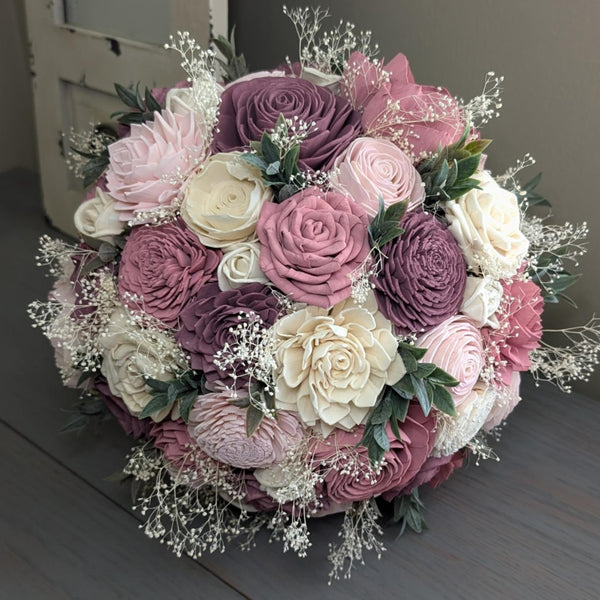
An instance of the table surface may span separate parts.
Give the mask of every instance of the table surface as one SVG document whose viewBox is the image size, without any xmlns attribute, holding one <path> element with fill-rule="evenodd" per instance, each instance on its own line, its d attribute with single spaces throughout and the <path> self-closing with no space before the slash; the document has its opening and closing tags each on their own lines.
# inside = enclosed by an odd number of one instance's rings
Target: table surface
<svg viewBox="0 0 600 600">
<path fill-rule="evenodd" d="M 113 421 L 84 436 L 58 433 L 77 394 L 61 386 L 48 342 L 29 325 L 25 304 L 46 294 L 50 283 L 33 263 L 39 235 L 54 234 L 41 215 L 38 179 L 23 170 L 0 174 L 1 199 L 0 244 L 5 261 L 1 318 L 3 357 L 0 374 L 4 385 L 0 429 L 3 480 L 0 486 L 0 599 L 118 598 L 299 599 L 313 598 L 350 599 L 392 595 L 413 600 L 488 598 L 599 599 L 600 498 L 600 408 L 596 399 L 562 394 L 548 386 L 536 388 L 530 380 L 524 382 L 521 401 L 495 448 L 501 460 L 468 465 L 437 490 L 423 490 L 429 529 L 420 535 L 409 533 L 396 540 L 392 530 L 385 533 L 386 550 L 380 560 L 370 554 L 350 579 L 327 585 L 329 543 L 335 541 L 339 516 L 312 521 L 309 556 L 302 560 L 261 536 L 250 553 L 232 547 L 222 554 L 206 556 L 197 561 L 175 557 L 165 547 L 147 538 L 138 528 L 140 516 L 131 510 L 130 489 L 105 479 L 122 467 L 131 443 Z"/>
</svg>

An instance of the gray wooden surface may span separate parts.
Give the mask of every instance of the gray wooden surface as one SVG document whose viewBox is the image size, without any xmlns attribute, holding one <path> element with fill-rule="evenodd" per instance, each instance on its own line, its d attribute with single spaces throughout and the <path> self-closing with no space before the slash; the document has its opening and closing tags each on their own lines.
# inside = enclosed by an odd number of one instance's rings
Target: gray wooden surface
<svg viewBox="0 0 600 600">
<path fill-rule="evenodd" d="M 596 399 L 564 395 L 549 387 L 535 388 L 530 381 L 524 385 L 523 398 L 496 448 L 502 461 L 468 465 L 437 491 L 423 491 L 429 528 L 423 535 L 408 534 L 396 541 L 392 532 L 386 532 L 386 551 L 380 560 L 368 555 L 365 566 L 355 571 L 351 580 L 327 586 L 327 544 L 335 539 L 339 516 L 312 522 L 312 545 L 307 559 L 298 559 L 260 536 L 257 547 L 248 553 L 233 547 L 224 554 L 209 555 L 196 562 L 176 558 L 163 546 L 146 538 L 138 528 L 139 516 L 132 512 L 128 488 L 107 482 L 106 477 L 121 468 L 130 443 L 112 421 L 94 435 L 78 436 L 57 434 L 76 395 L 60 385 L 47 341 L 29 325 L 24 306 L 32 299 L 46 295 L 49 284 L 33 261 L 39 235 L 50 231 L 41 215 L 37 179 L 22 170 L 0 175 L 0 250 L 4 261 L 0 323 L 2 339 L 1 396 L 0 599 L 109 598 L 224 598 L 281 599 L 394 597 L 415 600 L 488 598 L 599 599 L 600 579 L 597 566 L 600 555 L 600 407 Z"/>
</svg>

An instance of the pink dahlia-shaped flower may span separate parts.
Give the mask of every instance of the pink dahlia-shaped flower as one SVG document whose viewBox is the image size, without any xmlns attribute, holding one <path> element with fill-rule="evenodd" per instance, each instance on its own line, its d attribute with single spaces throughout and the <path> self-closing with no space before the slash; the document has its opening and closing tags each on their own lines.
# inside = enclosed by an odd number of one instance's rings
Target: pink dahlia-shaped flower
<svg viewBox="0 0 600 600">
<path fill-rule="evenodd" d="M 482 333 L 487 344 L 488 349 L 495 357 L 495 370 L 504 385 L 511 385 L 512 371 L 525 371 L 529 369 L 530 363 L 529 353 L 538 347 L 543 332 L 541 318 L 544 306 L 544 302 L 539 289 L 535 283 L 514 278 L 503 282 L 503 299 L 497 315 L 500 325 L 497 329 L 483 328 Z"/>
<path fill-rule="evenodd" d="M 281 114 L 290 119 L 299 119 L 308 124 L 315 124 L 301 144 L 299 159 L 301 169 L 329 169 L 333 161 L 360 132 L 360 114 L 354 110 L 346 100 L 327 89 L 303 79 L 292 77 L 275 77 L 271 76 L 240 80 L 227 87 L 222 95 L 218 122 L 213 145 L 216 152 L 229 152 L 248 148 L 251 141 L 260 140 L 264 130 L 272 130 Z"/>
<path fill-rule="evenodd" d="M 315 447 L 313 462 L 315 467 L 323 470 L 326 489 L 325 495 L 331 502 L 338 503 L 359 501 L 377 496 L 391 489 L 401 489 L 419 472 L 432 448 L 434 438 L 435 418 L 432 413 L 426 417 L 418 403 L 412 402 L 404 423 L 399 423 L 402 441 L 398 440 L 392 432 L 389 423 L 386 427 L 391 449 L 384 454 L 385 462 L 376 476 L 370 469 L 368 450 L 363 446 L 357 446 L 364 432 L 364 426 L 359 426 L 352 433 L 337 429 Z M 344 463 L 348 463 L 348 458 L 343 457 L 345 452 L 358 467 L 358 475 L 351 466 L 351 473 L 343 470 Z"/>
<path fill-rule="evenodd" d="M 455 387 L 448 388 L 457 407 L 468 397 L 479 378 L 484 365 L 483 342 L 480 331 L 465 317 L 457 315 L 448 319 L 419 338 L 416 343 L 418 347 L 426 348 L 427 352 L 422 360 L 429 363 L 433 363 L 450 374 L 461 383 Z"/>
<path fill-rule="evenodd" d="M 351 282 L 348 275 L 363 262 L 369 252 L 368 233 L 368 218 L 364 210 L 350 198 L 338 192 L 325 193 L 317 188 L 306 188 L 280 204 L 266 202 L 262 207 L 257 226 L 257 234 L 261 243 L 260 266 L 265 275 L 279 288 L 294 301 L 307 303 L 323 308 L 327 308 L 349 297 L 351 292 Z"/>
<path fill-rule="evenodd" d="M 115 207 L 121 221 L 128 221 L 134 218 L 137 213 L 147 211 L 162 206 L 170 206 L 177 195 L 181 186 L 181 178 L 189 174 L 196 165 L 207 157 L 206 136 L 204 128 L 198 121 L 194 113 L 176 114 L 164 109 L 161 113 L 156 112 L 154 121 L 132 125 L 130 135 L 117 141 L 109 146 L 110 163 L 106 175 L 106 186 L 109 192 L 117 201 Z"/>
<path fill-rule="evenodd" d="M 268 287 L 255 283 L 245 285 L 233 290 L 221 291 L 217 283 L 209 283 L 201 288 L 193 301 L 186 307 L 181 315 L 182 328 L 176 335 L 177 340 L 190 354 L 192 368 L 203 371 L 209 383 L 213 383 L 219 380 L 228 385 L 237 384 L 238 388 L 247 383 L 248 377 L 243 373 L 244 365 L 233 365 L 232 369 L 239 377 L 233 378 L 231 372 L 221 371 L 214 363 L 214 355 L 228 344 L 235 345 L 235 338 L 231 330 L 241 323 L 240 317 L 253 315 L 260 318 L 265 327 L 273 325 L 279 313 L 279 303 Z"/>
<path fill-rule="evenodd" d="M 432 328 L 458 312 L 462 302 L 466 281 L 466 266 L 461 250 L 450 232 L 436 217 L 421 211 L 414 211 L 406 214 L 401 223 L 406 232 L 400 237 L 384 246 L 382 251 L 385 258 L 380 272 L 374 281 L 379 309 L 402 333 L 419 332 Z"/>
<path fill-rule="evenodd" d="M 520 372 L 514 370 L 510 376 L 510 382 L 508 386 L 500 384 L 496 398 L 491 410 L 483 426 L 483 431 L 489 431 L 503 422 L 513 410 L 521 399 L 519 392 L 521 377 Z"/>
<path fill-rule="evenodd" d="M 182 310 L 207 282 L 216 279 L 216 274 L 222 255 L 219 250 L 210 249 L 201 244 L 195 234 L 188 229 L 179 218 L 177 221 L 154 227 L 143 226 L 135 227 L 129 236 L 121 256 L 118 284 L 122 301 L 132 308 L 142 307 L 144 311 L 160 320 L 169 327 L 176 327 Z M 141 299 L 134 301 L 128 300 L 126 293 L 137 295 Z"/>
<path fill-rule="evenodd" d="M 189 433 L 201 450 L 214 459 L 238 468 L 244 469 L 266 467 L 283 460 L 288 451 L 298 446 L 303 438 L 303 430 L 298 420 L 293 413 L 286 411 L 279 411 L 276 419 L 264 417 L 253 435 L 248 437 L 246 431 L 246 409 L 240 408 L 232 404 L 233 395 L 228 389 L 199 397 L 190 414 L 189 425 Z"/>
</svg>

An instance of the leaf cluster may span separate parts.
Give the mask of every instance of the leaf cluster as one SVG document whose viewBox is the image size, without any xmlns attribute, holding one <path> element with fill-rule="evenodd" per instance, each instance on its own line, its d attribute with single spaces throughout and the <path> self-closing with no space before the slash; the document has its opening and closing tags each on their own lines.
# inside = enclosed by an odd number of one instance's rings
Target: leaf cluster
<svg viewBox="0 0 600 600">
<path fill-rule="evenodd" d="M 97 132 L 103 136 L 98 139 L 103 139 L 104 147 L 99 153 L 86 152 L 72 145 L 70 147 L 71 151 L 88 160 L 81 169 L 81 173 L 83 177 L 83 185 L 86 188 L 95 183 L 102 175 L 109 165 L 110 159 L 108 149 L 109 145 L 118 139 L 116 132 L 109 126 L 105 125 L 101 125 L 96 128 Z"/>
<path fill-rule="evenodd" d="M 381 250 L 384 245 L 395 239 L 404 233 L 404 229 L 401 228 L 399 224 L 407 209 L 408 205 L 408 200 L 397 202 L 385 208 L 383 198 L 379 195 L 379 208 L 377 214 L 369 226 L 368 230 L 371 247 L 375 249 Z"/>
<path fill-rule="evenodd" d="M 60 430 L 61 433 L 79 433 L 91 426 L 96 425 L 111 418 L 111 414 L 104 401 L 99 396 L 91 394 L 84 394 L 70 412 L 71 414 Z"/>
<path fill-rule="evenodd" d="M 271 391 L 260 381 L 252 381 L 249 387 L 249 396 L 231 402 L 237 407 L 247 409 L 246 418 L 246 431 L 247 437 L 251 437 L 257 429 L 265 416 L 265 411 L 260 409 L 259 405 L 264 407 L 269 411 L 275 411 L 275 398 Z"/>
<path fill-rule="evenodd" d="M 203 395 L 207 393 L 205 376 L 203 372 L 193 370 L 185 371 L 182 376 L 176 379 L 165 381 L 158 380 L 150 377 L 145 377 L 145 381 L 150 390 L 152 398 L 142 411 L 138 418 L 142 419 L 150 416 L 155 413 L 164 409 L 171 408 L 176 402 L 180 402 L 180 414 L 184 422 L 188 422 L 190 412 L 199 395 Z"/>
<path fill-rule="evenodd" d="M 273 189 L 275 202 L 281 202 L 293 195 L 301 189 L 304 178 L 299 169 L 298 164 L 300 149 L 300 142 L 283 152 L 274 142 L 270 133 L 264 131 L 260 141 L 254 141 L 249 144 L 254 152 L 242 154 L 242 158 L 259 169 L 265 185 Z M 277 130 L 286 126 L 285 116 L 281 114 L 278 119 L 275 128 Z"/>
<path fill-rule="evenodd" d="M 398 535 L 401 536 L 405 531 L 407 526 L 418 534 L 427 528 L 423 515 L 424 505 L 419 496 L 417 487 L 409 494 L 397 496 L 393 501 L 393 512 L 392 523 L 401 525 Z"/>
<path fill-rule="evenodd" d="M 398 422 L 404 422 L 411 402 L 416 397 L 425 415 L 429 414 L 433 406 L 450 416 L 456 416 L 456 409 L 452 397 L 446 388 L 455 386 L 460 383 L 449 374 L 432 363 L 419 362 L 427 350 L 401 341 L 398 350 L 406 369 L 406 374 L 394 385 L 384 387 L 373 410 L 366 423 L 363 437 L 359 443 L 368 449 L 369 458 L 372 464 L 379 464 L 390 447 L 386 426 L 388 422 L 395 437 L 402 441 Z"/>
<path fill-rule="evenodd" d="M 225 83 L 229 83 L 247 74 L 248 70 L 245 58 L 243 54 L 237 54 L 235 43 L 235 26 L 233 26 L 229 39 L 220 34 L 217 38 L 211 38 L 211 42 L 221 53 L 225 60 L 218 58 L 216 59 L 223 73 L 223 79 Z"/>
<path fill-rule="evenodd" d="M 82 240 L 91 248 L 96 251 L 96 255 L 82 265 L 78 275 L 84 277 L 93 271 L 105 265 L 119 260 L 122 251 L 125 246 L 126 240 L 126 236 L 120 235 L 114 237 L 114 245 L 108 242 L 94 238 L 81 234 Z"/>
<path fill-rule="evenodd" d="M 521 184 L 518 189 L 510 190 L 516 195 L 520 205 L 526 203 L 527 207 L 541 206 L 550 207 L 551 205 L 549 201 L 542 195 L 536 191 L 536 189 L 541 180 L 542 173 L 540 172 L 525 184 Z"/>
<path fill-rule="evenodd" d="M 490 140 L 473 140 L 467 144 L 467 139 L 470 131 L 469 127 L 466 127 L 459 141 L 451 145 L 441 148 L 431 157 L 422 161 L 416 166 L 425 187 L 425 195 L 424 206 L 429 207 L 435 207 L 438 203 L 460 197 L 472 189 L 478 189 L 478 181 L 472 177 L 477 170 L 480 163 L 482 153 L 492 141 Z"/>
<path fill-rule="evenodd" d="M 551 253 L 543 253 L 537 259 L 535 268 L 529 270 L 531 280 L 540 288 L 540 292 L 545 303 L 551 303 L 556 304 L 561 300 L 577 309 L 576 303 L 570 297 L 563 293 L 567 289 L 577 282 L 582 274 L 572 274 L 557 263 L 556 257 L 568 252 L 568 246 L 562 246 Z"/>
<path fill-rule="evenodd" d="M 139 90 L 139 81 L 135 88 L 131 87 L 127 88 L 117 83 L 114 84 L 115 90 L 121 101 L 132 110 L 117 111 L 111 114 L 111 118 L 117 117 L 118 122 L 125 125 L 138 124 L 153 120 L 155 111 L 161 111 L 162 107 L 152 94 L 148 87 L 145 87 L 143 98 Z"/>
</svg>

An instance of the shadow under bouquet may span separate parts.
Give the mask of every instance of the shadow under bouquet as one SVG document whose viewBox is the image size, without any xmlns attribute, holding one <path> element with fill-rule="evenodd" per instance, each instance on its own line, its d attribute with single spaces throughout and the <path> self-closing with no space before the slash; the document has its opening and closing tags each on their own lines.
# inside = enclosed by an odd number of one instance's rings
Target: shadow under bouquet
<svg viewBox="0 0 600 600">
<path fill-rule="evenodd" d="M 48 301 L 32 303 L 29 314 L 52 343 L 63 382 L 83 393 L 68 427 L 74 429 L 111 413 L 136 442 L 123 473 L 138 481 L 138 507 L 146 519 L 144 532 L 167 543 L 178 555 L 220 551 L 234 537 L 247 544 L 261 527 L 302 557 L 309 547 L 309 519 L 343 511 L 342 542 L 330 551 L 333 578 L 346 573 L 366 548 L 381 552 L 381 510 L 402 528 L 423 529 L 420 485 L 438 486 L 469 458 L 496 458 L 488 445 L 518 401 L 521 372 L 529 371 L 566 389 L 570 379 L 586 379 L 598 356 L 598 321 L 567 331 L 571 345 L 561 349 L 541 341 L 544 303 L 567 299 L 563 291 L 577 279 L 567 268 L 582 253 L 587 226 L 550 225 L 529 210 L 547 203 L 535 190 L 539 176 L 522 185 L 517 174 L 533 162 L 528 156 L 500 177 L 485 169 L 488 144 L 479 131 L 499 110 L 502 78 L 487 74 L 483 94 L 465 103 L 444 89 L 416 83 L 405 55 L 399 54 L 388 62 L 377 58 L 368 33 L 358 34 L 346 24 L 322 33 L 323 10 L 286 10 L 299 35 L 300 56 L 275 70 L 249 74 L 231 39 L 213 39 L 214 50 L 204 50 L 186 33 L 180 33 L 166 46 L 180 55 L 188 79 L 172 89 L 115 88 L 125 107 L 114 130 L 105 126 L 72 136 L 69 164 L 90 190 L 74 217 L 81 238 L 75 245 L 43 237 L 39 259 L 56 279 Z"/>
</svg>

